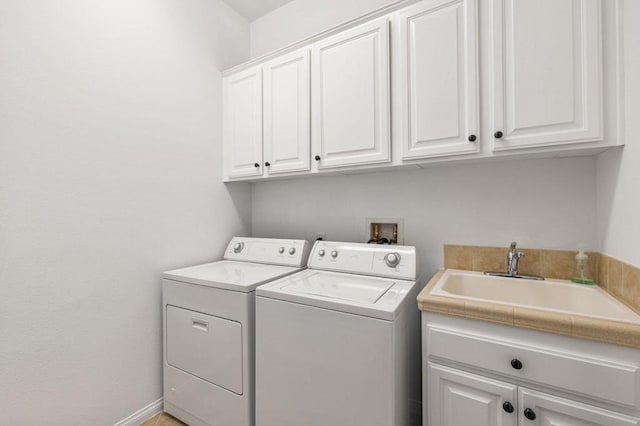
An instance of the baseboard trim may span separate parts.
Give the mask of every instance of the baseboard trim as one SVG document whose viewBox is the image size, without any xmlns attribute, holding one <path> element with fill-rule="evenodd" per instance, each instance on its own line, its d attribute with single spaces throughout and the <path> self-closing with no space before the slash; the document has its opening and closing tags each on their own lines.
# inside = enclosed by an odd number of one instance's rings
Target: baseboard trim
<svg viewBox="0 0 640 426">
<path fill-rule="evenodd" d="M 145 421 L 162 412 L 163 410 L 163 397 L 146 406 L 124 419 L 116 423 L 114 426 L 138 426 Z"/>
</svg>

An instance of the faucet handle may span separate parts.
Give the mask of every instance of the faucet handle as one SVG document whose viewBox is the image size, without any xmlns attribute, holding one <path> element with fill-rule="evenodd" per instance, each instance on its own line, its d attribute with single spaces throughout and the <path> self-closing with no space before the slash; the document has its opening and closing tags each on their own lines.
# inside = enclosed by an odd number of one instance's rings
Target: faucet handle
<svg viewBox="0 0 640 426">
<path fill-rule="evenodd" d="M 521 251 L 517 251 L 515 254 L 515 257 L 519 259 L 525 256 L 525 253 Z"/>
</svg>

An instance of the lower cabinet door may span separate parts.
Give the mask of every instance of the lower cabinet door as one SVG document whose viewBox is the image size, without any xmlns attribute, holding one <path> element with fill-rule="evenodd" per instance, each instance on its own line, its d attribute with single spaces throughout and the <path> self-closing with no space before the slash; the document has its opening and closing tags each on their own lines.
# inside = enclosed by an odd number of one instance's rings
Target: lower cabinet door
<svg viewBox="0 0 640 426">
<path fill-rule="evenodd" d="M 517 396 L 517 386 L 435 364 L 429 362 L 428 369 L 428 389 L 427 393 L 428 407 L 428 426 L 516 426 L 518 417 Z"/>
<path fill-rule="evenodd" d="M 518 392 L 519 422 L 520 426 L 606 426 L 621 426 L 640 425 L 640 419 L 624 415 L 589 405 L 520 387 Z"/>
</svg>

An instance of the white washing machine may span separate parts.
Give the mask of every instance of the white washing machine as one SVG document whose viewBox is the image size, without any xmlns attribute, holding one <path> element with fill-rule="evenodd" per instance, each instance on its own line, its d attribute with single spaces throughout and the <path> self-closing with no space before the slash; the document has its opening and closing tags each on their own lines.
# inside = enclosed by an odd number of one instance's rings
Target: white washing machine
<svg viewBox="0 0 640 426">
<path fill-rule="evenodd" d="M 416 260 L 415 248 L 406 246 L 389 246 L 319 241 L 313 247 L 306 270 L 259 287 L 256 292 L 256 426 L 400 426 L 417 425 L 420 421 L 420 315 L 417 307 Z"/>
<path fill-rule="evenodd" d="M 208 425 L 221 426 L 252 426 L 254 422 L 254 336 L 255 290 L 257 286 L 301 270 L 309 254 L 309 245 L 306 241 L 250 238 L 233 238 L 225 251 L 224 260 L 163 273 L 164 377 L 164 410 L 192 426 Z"/>
</svg>

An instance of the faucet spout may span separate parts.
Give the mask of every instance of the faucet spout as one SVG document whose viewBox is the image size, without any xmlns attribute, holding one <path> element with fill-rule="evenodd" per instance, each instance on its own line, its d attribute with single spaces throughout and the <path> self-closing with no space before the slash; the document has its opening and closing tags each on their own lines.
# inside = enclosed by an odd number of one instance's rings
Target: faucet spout
<svg viewBox="0 0 640 426">
<path fill-rule="evenodd" d="M 513 241 L 510 246 L 507 256 L 507 273 L 510 275 L 518 275 L 518 263 L 521 258 L 525 255 L 523 251 L 517 251 L 516 246 L 517 248 L 517 242 Z"/>
<path fill-rule="evenodd" d="M 531 275 L 520 275 L 518 271 L 518 264 L 520 259 L 525 256 L 525 253 L 517 250 L 517 242 L 513 241 L 510 245 L 507 255 L 507 272 L 485 272 L 486 275 L 503 277 L 516 278 L 522 278 L 538 280 L 544 280 L 544 277 Z"/>
</svg>

